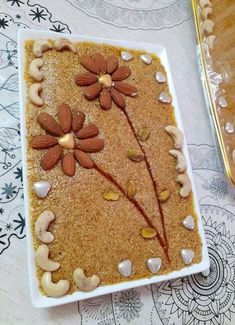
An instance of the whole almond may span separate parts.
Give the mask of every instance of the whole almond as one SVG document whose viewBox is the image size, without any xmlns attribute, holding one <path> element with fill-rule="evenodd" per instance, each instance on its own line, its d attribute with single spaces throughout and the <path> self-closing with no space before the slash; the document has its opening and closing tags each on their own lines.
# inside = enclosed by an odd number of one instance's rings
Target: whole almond
<svg viewBox="0 0 235 325">
<path fill-rule="evenodd" d="M 82 55 L 82 57 L 80 59 L 80 63 L 88 70 L 93 73 L 98 74 L 99 74 L 99 68 L 97 64 L 95 62 L 90 56 L 86 55 Z"/>
<path fill-rule="evenodd" d="M 71 129 L 72 123 L 72 113 L 70 108 L 67 104 L 63 103 L 59 106 L 58 111 L 58 117 L 60 124 L 60 126 L 62 130 L 64 133 L 68 133 Z"/>
<path fill-rule="evenodd" d="M 43 112 L 39 114 L 37 120 L 41 127 L 50 134 L 54 136 L 61 136 L 62 134 L 62 133 L 61 129 L 59 125 L 53 117 L 47 113 Z"/>
<path fill-rule="evenodd" d="M 102 89 L 102 85 L 98 82 L 96 82 L 96 83 L 87 87 L 86 88 L 84 94 L 85 98 L 89 100 L 93 100 L 93 99 L 97 98 L 97 97 L 101 91 Z"/>
<path fill-rule="evenodd" d="M 75 172 L 75 160 L 73 154 L 70 152 L 65 154 L 62 160 L 62 169 L 63 171 L 66 175 L 71 177 L 74 176 Z"/>
<path fill-rule="evenodd" d="M 135 162 L 140 162 L 144 160 L 144 155 L 140 152 L 134 149 L 129 149 L 127 152 L 127 157 L 131 160 Z"/>
<path fill-rule="evenodd" d="M 137 189 L 136 191 L 136 185 L 134 181 L 132 180 L 128 180 L 126 186 L 126 190 L 127 196 L 131 199 L 133 199 L 135 197 Z"/>
<path fill-rule="evenodd" d="M 78 163 L 85 168 L 89 169 L 93 168 L 94 164 L 93 160 L 92 159 L 88 154 L 84 152 L 79 150 L 75 150 L 74 154 L 76 159 L 77 159 Z"/>
<path fill-rule="evenodd" d="M 112 55 L 108 57 L 107 62 L 107 73 L 112 74 L 118 67 L 118 60 L 116 56 Z"/>
<path fill-rule="evenodd" d="M 114 82 L 114 88 L 118 91 L 123 94 L 131 97 L 135 97 L 138 93 L 137 88 L 129 84 L 125 83 L 121 81 L 116 81 L 118 82 Z"/>
<path fill-rule="evenodd" d="M 41 160 L 41 167 L 45 170 L 49 170 L 53 168 L 59 161 L 61 157 L 63 152 L 62 148 L 58 145 L 55 146 L 49 149 L 48 150 L 44 155 Z"/>
<path fill-rule="evenodd" d="M 112 98 L 114 102 L 118 107 L 123 109 L 124 107 L 125 109 L 126 105 L 125 99 L 122 94 L 113 88 L 112 87 L 110 93 Z"/>
<path fill-rule="evenodd" d="M 104 147 L 104 141 L 103 139 L 95 138 L 92 138 L 88 139 L 80 140 L 76 146 L 77 149 L 87 152 L 97 152 L 101 151 Z"/>
<path fill-rule="evenodd" d="M 46 135 L 40 135 L 33 137 L 33 138 L 30 143 L 31 147 L 34 149 L 43 149 L 51 147 L 57 144 L 58 142 L 58 140 L 53 136 L 45 134 Z"/>
<path fill-rule="evenodd" d="M 79 113 L 75 113 L 73 114 L 72 123 L 72 129 L 74 133 L 77 133 L 82 127 L 85 120 L 85 114 L 83 112 L 79 111 L 77 112 Z"/>
<path fill-rule="evenodd" d="M 131 69 L 127 66 L 122 66 L 120 67 L 113 73 L 112 78 L 113 81 L 121 81 L 128 78 L 131 74 Z"/>
<path fill-rule="evenodd" d="M 98 135 L 99 133 L 99 129 L 97 127 L 94 123 L 89 123 L 89 124 L 82 128 L 77 132 L 76 137 L 80 139 L 84 139 L 94 137 Z"/>
<path fill-rule="evenodd" d="M 101 93 L 99 98 L 99 102 L 102 109 L 106 110 L 110 109 L 112 105 L 112 101 L 111 96 L 108 90 L 108 89 L 104 88 L 106 89 L 103 89 Z"/>
<path fill-rule="evenodd" d="M 101 53 L 96 53 L 94 56 L 94 60 L 95 62 L 98 66 L 101 73 L 105 74 L 107 69 L 107 65 L 106 61 L 103 56 L 104 55 L 99 54 Z"/>
<path fill-rule="evenodd" d="M 88 72 L 85 73 L 81 75 L 77 75 L 75 78 L 75 83 L 79 86 L 87 86 L 92 84 L 96 82 L 97 82 L 98 79 L 96 75 L 92 73 Z"/>
</svg>

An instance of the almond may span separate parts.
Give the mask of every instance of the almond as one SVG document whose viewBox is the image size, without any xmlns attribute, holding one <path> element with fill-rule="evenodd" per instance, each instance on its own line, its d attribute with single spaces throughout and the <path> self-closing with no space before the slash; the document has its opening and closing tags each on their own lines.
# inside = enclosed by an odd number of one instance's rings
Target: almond
<svg viewBox="0 0 235 325">
<path fill-rule="evenodd" d="M 45 134 L 47 135 L 41 135 L 33 137 L 33 138 L 30 143 L 31 147 L 34 149 L 43 149 L 51 147 L 57 144 L 58 142 L 58 141 L 55 137 Z"/>
<path fill-rule="evenodd" d="M 88 72 L 85 73 L 81 75 L 77 75 L 75 78 L 75 83 L 79 86 L 86 86 L 96 83 L 98 79 L 96 75 L 92 73 Z"/>
<path fill-rule="evenodd" d="M 80 63 L 88 70 L 93 73 L 98 74 L 99 74 L 100 70 L 99 72 L 99 68 L 98 66 L 95 62 L 90 56 L 86 55 L 82 55 L 81 60 L 80 58 Z"/>
<path fill-rule="evenodd" d="M 103 139 L 95 138 L 90 138 L 92 139 L 88 139 L 80 140 L 78 144 L 76 144 L 76 148 L 83 151 L 88 152 L 97 152 L 101 151 L 104 147 L 104 141 Z"/>
<path fill-rule="evenodd" d="M 122 108 L 122 109 L 126 107 L 126 103 L 124 98 L 123 95 L 113 88 L 112 87 L 110 94 L 111 92 L 111 96 L 114 102 L 118 107 Z"/>
<path fill-rule="evenodd" d="M 116 56 L 112 55 L 108 57 L 107 62 L 107 73 L 112 74 L 118 67 L 118 60 Z"/>
<path fill-rule="evenodd" d="M 72 113 L 70 108 L 67 104 L 63 103 L 59 106 L 58 111 L 58 117 L 60 124 L 60 126 L 62 130 L 64 133 L 68 133 L 71 129 L 72 123 Z"/>
<path fill-rule="evenodd" d="M 107 65 L 106 61 L 103 56 L 104 55 L 99 54 L 101 53 L 96 53 L 94 56 L 94 60 L 97 65 L 98 65 L 100 72 L 105 74 L 107 69 Z"/>
<path fill-rule="evenodd" d="M 83 112 L 79 111 L 78 113 L 74 113 L 73 115 L 72 124 L 72 129 L 74 133 L 77 133 L 82 127 L 85 120 L 85 114 Z"/>
<path fill-rule="evenodd" d="M 91 100 L 95 99 L 98 96 L 102 89 L 102 85 L 98 82 L 94 84 L 89 86 L 85 89 L 84 95 L 86 99 Z"/>
<path fill-rule="evenodd" d="M 75 150 L 74 155 L 75 153 L 75 158 L 76 158 L 79 164 L 85 168 L 89 169 L 93 168 L 94 164 L 93 160 L 92 159 L 88 154 L 84 152 L 79 150 Z"/>
<path fill-rule="evenodd" d="M 113 73 L 112 78 L 113 81 L 121 81 L 128 78 L 131 74 L 131 69 L 127 66 L 122 66 L 120 67 Z"/>
<path fill-rule="evenodd" d="M 38 115 L 38 119 L 37 120 L 41 127 L 50 134 L 54 136 L 61 136 L 62 134 L 62 132 L 59 125 L 53 117 L 47 113 L 43 112 Z"/>
<path fill-rule="evenodd" d="M 53 168 L 59 161 L 61 157 L 63 152 L 62 148 L 58 145 L 55 146 L 49 149 L 48 150 L 44 155 L 41 160 L 41 167 L 45 170 L 49 170 Z"/>
<path fill-rule="evenodd" d="M 80 139 L 84 139 L 94 137 L 98 135 L 99 134 L 99 130 L 95 124 L 93 123 L 91 123 L 89 124 L 81 129 L 80 129 L 76 135 L 76 137 Z"/>
<path fill-rule="evenodd" d="M 99 102 L 102 109 L 106 110 L 110 109 L 112 105 L 112 101 L 111 96 L 108 90 L 109 89 L 103 89 L 101 93 L 99 98 Z"/>
<path fill-rule="evenodd" d="M 129 84 L 125 83 L 121 81 L 116 81 L 118 82 L 114 82 L 114 88 L 118 91 L 123 94 L 131 97 L 135 97 L 138 93 L 137 88 Z"/>
<path fill-rule="evenodd" d="M 62 169 L 64 173 L 68 176 L 74 176 L 75 172 L 75 160 L 73 154 L 69 152 L 64 155 L 62 162 Z"/>
</svg>

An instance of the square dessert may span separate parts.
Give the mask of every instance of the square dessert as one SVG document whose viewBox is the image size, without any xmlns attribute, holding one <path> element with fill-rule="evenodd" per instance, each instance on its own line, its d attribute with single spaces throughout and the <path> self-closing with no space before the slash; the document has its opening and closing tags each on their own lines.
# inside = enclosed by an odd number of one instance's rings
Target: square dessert
<svg viewBox="0 0 235 325">
<path fill-rule="evenodd" d="M 60 297 L 78 291 L 92 291 L 98 287 L 133 280 L 147 278 L 179 270 L 187 266 L 199 263 L 202 259 L 202 244 L 198 229 L 198 217 L 195 211 L 190 178 L 187 173 L 187 163 L 182 149 L 184 139 L 182 131 L 177 127 L 165 69 L 156 55 L 135 50 L 88 42 L 73 42 L 67 39 L 39 39 L 25 41 L 25 66 L 24 77 L 27 88 L 28 98 L 25 109 L 27 137 L 27 166 L 28 188 L 30 200 L 30 221 L 33 238 L 39 283 L 43 294 L 50 297 Z"/>
</svg>

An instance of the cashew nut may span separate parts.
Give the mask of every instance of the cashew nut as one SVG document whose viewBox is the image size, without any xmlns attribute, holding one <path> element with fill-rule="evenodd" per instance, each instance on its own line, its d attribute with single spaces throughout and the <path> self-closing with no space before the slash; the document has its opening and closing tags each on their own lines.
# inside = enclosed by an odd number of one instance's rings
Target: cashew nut
<svg viewBox="0 0 235 325">
<path fill-rule="evenodd" d="M 212 14 L 212 8 L 210 7 L 204 7 L 201 12 L 202 16 L 202 17 L 205 21 L 208 17 L 208 15 Z"/>
<path fill-rule="evenodd" d="M 183 153 L 177 150 L 171 149 L 173 150 L 169 150 L 169 154 L 170 154 L 176 158 L 177 160 L 176 170 L 181 173 L 186 170 L 187 166 L 185 157 Z"/>
<path fill-rule="evenodd" d="M 29 98 L 31 102 L 37 106 L 42 106 L 43 104 L 43 100 L 39 95 L 39 93 L 42 89 L 42 84 L 40 83 L 35 83 L 31 85 L 29 89 Z"/>
<path fill-rule="evenodd" d="M 52 44 L 47 40 L 39 39 L 34 42 L 33 48 L 33 52 L 34 56 L 38 57 L 42 57 L 43 53 L 44 52 L 48 50 L 53 48 Z"/>
<path fill-rule="evenodd" d="M 175 126 L 171 125 L 169 125 L 165 127 L 166 132 L 171 136 L 173 137 L 174 141 L 174 146 L 177 150 L 178 149 L 182 148 L 183 144 L 184 137 L 182 131 Z"/>
<path fill-rule="evenodd" d="M 51 279 L 51 272 L 44 272 L 42 276 L 41 283 L 43 289 L 46 294 L 51 297 L 59 297 L 63 296 L 68 292 L 70 285 L 68 280 L 60 280 L 56 283 L 53 283 Z"/>
<path fill-rule="evenodd" d="M 202 8 L 206 6 L 212 7 L 210 6 L 212 6 L 212 2 L 211 4 L 210 0 L 200 0 L 199 3 L 200 7 Z"/>
<path fill-rule="evenodd" d="M 54 46 L 55 50 L 60 51 L 65 50 L 63 49 L 67 49 L 74 53 L 78 52 L 77 51 L 76 47 L 72 43 L 70 40 L 64 38 L 60 38 L 62 39 L 57 40 L 54 42 Z"/>
<path fill-rule="evenodd" d="M 206 19 L 203 23 L 203 30 L 207 32 L 208 33 L 212 33 L 213 31 L 214 26 L 214 22 L 212 20 L 208 19 Z"/>
<path fill-rule="evenodd" d="M 214 41 L 216 37 L 215 35 L 210 35 L 206 38 L 205 43 L 208 45 L 209 49 L 213 49 L 214 43 Z"/>
<path fill-rule="evenodd" d="M 81 268 L 77 268 L 73 273 L 73 278 L 75 283 L 80 290 L 85 291 L 85 292 L 94 290 L 99 284 L 100 283 L 100 279 L 97 275 L 93 275 L 90 277 L 86 277 L 83 270 Z"/>
<path fill-rule="evenodd" d="M 47 271 L 54 271 L 60 268 L 60 263 L 55 262 L 49 259 L 48 254 L 49 256 L 49 250 L 48 246 L 44 244 L 39 246 L 35 253 L 35 259 L 37 264 L 42 270 Z"/>
<path fill-rule="evenodd" d="M 183 186 L 181 187 L 180 192 L 181 197 L 185 198 L 188 197 L 192 189 L 191 186 L 191 182 L 187 174 L 181 174 L 177 176 L 176 181 Z"/>
<path fill-rule="evenodd" d="M 42 81 L 43 77 L 43 75 L 41 71 L 40 70 L 40 69 L 43 65 L 44 63 L 42 59 L 38 58 L 36 59 L 35 59 L 30 63 L 29 68 L 29 75 L 36 81 Z"/>
<path fill-rule="evenodd" d="M 49 225 L 55 218 L 55 217 L 52 211 L 46 210 L 40 215 L 35 223 L 35 231 L 36 235 L 41 242 L 46 243 L 51 243 L 54 239 L 54 235 L 50 232 L 47 231 Z"/>
</svg>

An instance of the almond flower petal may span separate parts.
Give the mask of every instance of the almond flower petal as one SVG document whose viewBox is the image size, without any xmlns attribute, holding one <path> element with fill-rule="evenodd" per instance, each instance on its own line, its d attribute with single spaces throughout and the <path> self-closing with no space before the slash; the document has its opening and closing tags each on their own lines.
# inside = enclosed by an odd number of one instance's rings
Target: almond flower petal
<svg viewBox="0 0 235 325">
<path fill-rule="evenodd" d="M 58 142 L 58 140 L 54 137 L 50 135 L 46 134 L 44 135 L 40 135 L 33 137 L 33 138 L 30 143 L 31 147 L 34 149 L 45 149 L 53 146 L 57 144 Z"/>
<path fill-rule="evenodd" d="M 98 66 L 95 62 L 90 56 L 86 55 L 82 55 L 82 57 L 80 59 L 80 63 L 89 71 L 96 74 L 99 74 L 100 70 L 99 72 L 99 68 Z"/>
<path fill-rule="evenodd" d="M 134 97 L 138 94 L 137 88 L 129 84 L 119 81 L 115 82 L 114 83 L 114 88 L 121 93 L 127 96 Z"/>
<path fill-rule="evenodd" d="M 118 68 L 112 75 L 112 80 L 115 81 L 121 81 L 127 79 L 131 74 L 131 69 L 127 66 L 122 66 Z"/>
<path fill-rule="evenodd" d="M 85 168 L 90 169 L 94 167 L 94 163 L 91 157 L 86 153 L 80 150 L 75 150 L 74 154 L 76 159 L 81 166 Z"/>
<path fill-rule="evenodd" d="M 55 166 L 59 161 L 61 158 L 63 152 L 62 148 L 58 145 L 55 146 L 49 149 L 48 150 L 44 155 L 41 160 L 41 167 L 45 170 L 49 170 L 55 167 Z"/>
<path fill-rule="evenodd" d="M 85 90 L 84 94 L 85 98 L 89 100 L 93 100 L 93 99 L 97 98 L 102 89 L 102 85 L 98 82 L 94 84 L 87 87 Z"/>
<path fill-rule="evenodd" d="M 76 135 L 77 138 L 82 139 L 91 138 L 97 136 L 99 134 L 99 130 L 95 124 L 93 123 L 91 123 L 89 124 L 84 127 L 80 129 Z"/>
<path fill-rule="evenodd" d="M 125 98 L 124 97 L 121 93 L 116 90 L 117 89 L 112 88 L 110 94 L 111 92 L 111 96 L 115 104 L 120 108 L 125 108 L 126 106 Z"/>
<path fill-rule="evenodd" d="M 102 54 L 98 53 L 97 52 L 94 56 L 94 60 L 95 62 L 98 66 L 101 73 L 105 74 L 107 70 L 107 63 L 105 59 Z"/>
<path fill-rule="evenodd" d="M 98 77 L 94 74 L 89 72 L 85 72 L 87 73 L 77 75 L 75 78 L 75 83 L 79 86 L 88 86 L 97 82 L 98 81 Z"/>
<path fill-rule="evenodd" d="M 72 122 L 72 129 L 74 133 L 77 133 L 82 127 L 85 120 L 85 115 L 82 111 L 78 111 L 78 113 L 74 113 L 73 115 Z"/>
<path fill-rule="evenodd" d="M 48 133 L 54 136 L 61 136 L 62 134 L 62 133 L 61 129 L 59 125 L 53 117 L 47 113 L 43 112 L 38 115 L 38 119 L 37 120 L 41 127 Z"/>
<path fill-rule="evenodd" d="M 97 152 L 101 151 L 104 147 L 104 141 L 103 139 L 95 138 L 92 138 L 88 139 L 81 140 L 76 144 L 76 148 L 82 151 L 87 152 Z"/>
<path fill-rule="evenodd" d="M 60 125 L 61 128 L 64 133 L 66 133 L 70 132 L 72 125 L 72 113 L 70 108 L 68 104 L 62 103 L 63 104 L 59 106 L 58 111 L 58 117 Z"/>
<path fill-rule="evenodd" d="M 118 65 L 118 60 L 116 56 L 112 55 L 108 57 L 107 62 L 107 73 L 112 74 L 116 69 L 117 71 Z"/>
<path fill-rule="evenodd" d="M 62 169 L 63 171 L 66 175 L 71 177 L 75 175 L 75 170 L 76 168 L 75 163 L 75 159 L 72 153 L 70 152 L 69 152 L 65 154 L 62 160 Z"/>
<path fill-rule="evenodd" d="M 108 90 L 109 89 L 104 88 L 101 93 L 99 98 L 99 102 L 102 109 L 107 110 L 111 108 L 112 104 L 112 99 L 110 94 Z"/>
</svg>

